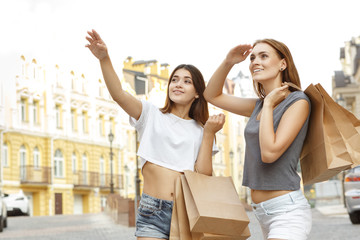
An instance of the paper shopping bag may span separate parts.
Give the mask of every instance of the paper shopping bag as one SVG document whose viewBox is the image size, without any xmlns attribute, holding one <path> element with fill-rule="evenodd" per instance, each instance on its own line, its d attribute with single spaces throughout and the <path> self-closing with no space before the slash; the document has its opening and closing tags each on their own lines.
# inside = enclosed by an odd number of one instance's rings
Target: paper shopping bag
<svg viewBox="0 0 360 240">
<path fill-rule="evenodd" d="M 231 177 L 221 177 L 209 176 L 189 171 L 184 171 L 185 181 L 182 181 L 182 185 L 188 218 L 191 232 L 196 232 L 235 236 L 241 236 L 245 229 L 249 223 L 249 219 L 241 202 L 232 181 Z"/>
<path fill-rule="evenodd" d="M 353 163 L 352 168 L 360 164 L 360 135 L 358 131 L 355 126 L 355 125 L 359 126 L 360 131 L 360 121 L 352 113 L 335 102 L 327 93 L 323 87 L 319 83 L 315 86 L 321 94 L 324 100 L 325 106 L 327 108 L 334 119 L 337 127 L 339 130 L 343 138 L 348 151 L 351 157 Z M 351 122 L 354 121 L 354 124 Z"/>
<path fill-rule="evenodd" d="M 174 198 L 174 203 L 171 223 L 170 240 L 230 240 L 244 240 L 250 237 L 250 232 L 247 226 L 243 233 L 240 237 L 213 234 L 207 233 L 199 233 L 191 232 L 190 229 L 185 203 L 181 181 L 186 181 L 184 176 L 182 176 L 177 179 L 175 183 Z"/>
<path fill-rule="evenodd" d="M 336 124 L 334 119 L 329 110 L 324 104 L 324 100 L 321 94 L 313 84 L 310 84 L 304 92 L 309 98 L 311 102 L 311 112 L 307 134 L 303 147 L 300 160 L 303 183 L 306 185 L 327 180 L 344 170 L 349 169 L 352 164 L 351 156 L 349 154 L 343 138 Z"/>
</svg>

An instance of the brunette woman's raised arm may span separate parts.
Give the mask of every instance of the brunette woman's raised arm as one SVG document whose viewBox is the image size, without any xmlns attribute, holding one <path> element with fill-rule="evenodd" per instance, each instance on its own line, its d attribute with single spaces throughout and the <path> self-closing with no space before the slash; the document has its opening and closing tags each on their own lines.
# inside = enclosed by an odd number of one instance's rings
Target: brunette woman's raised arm
<svg viewBox="0 0 360 240">
<path fill-rule="evenodd" d="M 127 92 L 123 90 L 120 80 L 117 75 L 112 65 L 108 52 L 107 46 L 96 31 L 92 30 L 93 31 L 88 31 L 89 36 L 85 38 L 90 42 L 85 46 L 88 47 L 95 57 L 99 59 L 101 68 L 106 85 L 114 101 L 118 103 L 122 109 L 135 119 L 139 119 L 142 110 L 142 106 L 141 101 L 137 99 L 133 96 Z"/>
</svg>

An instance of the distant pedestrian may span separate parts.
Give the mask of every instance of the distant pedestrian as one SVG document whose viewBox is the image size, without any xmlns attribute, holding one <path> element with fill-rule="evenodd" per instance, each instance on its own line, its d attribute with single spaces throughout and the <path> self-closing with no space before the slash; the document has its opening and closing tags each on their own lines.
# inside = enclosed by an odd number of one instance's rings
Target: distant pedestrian
<svg viewBox="0 0 360 240">
<path fill-rule="evenodd" d="M 311 209 L 300 188 L 300 177 L 297 171 L 298 162 L 307 131 L 310 112 L 310 100 L 303 92 L 289 86 L 287 82 L 295 85 L 300 88 L 300 80 L 290 52 L 286 45 L 273 39 L 265 39 L 254 42 L 253 46 L 247 44 L 237 46 L 230 50 L 225 59 L 214 73 L 204 93 L 205 98 L 214 105 L 229 111 L 249 118 L 245 131 L 245 137 L 246 145 L 243 184 L 251 189 L 252 207 L 260 223 L 265 239 L 306 239 L 310 232 L 312 223 Z M 250 55 L 250 64 L 249 68 L 252 76 L 254 88 L 259 98 L 243 98 L 227 95 L 222 92 L 224 82 L 229 72 L 234 65 L 245 60 Z"/>
<path fill-rule="evenodd" d="M 175 181 L 184 170 L 192 170 L 196 168 L 198 172 L 208 175 L 212 175 L 212 154 L 215 150 L 214 139 L 215 133 L 221 129 L 226 117 L 222 114 L 209 117 L 208 106 L 203 94 L 205 83 L 201 73 L 195 66 L 184 64 L 177 66 L 169 78 L 166 102 L 164 107 L 159 109 L 149 102 L 139 100 L 122 89 L 121 83 L 113 67 L 105 44 L 96 31 L 92 30 L 86 38 L 89 42 L 87 46 L 99 61 L 107 87 L 112 97 L 130 117 L 130 122 L 138 131 L 140 138 L 140 145 L 137 153 L 141 161 L 141 167 L 144 180 L 143 192 L 138 210 L 135 235 L 140 239 L 169 239 L 173 201 L 174 185 Z"/>
</svg>

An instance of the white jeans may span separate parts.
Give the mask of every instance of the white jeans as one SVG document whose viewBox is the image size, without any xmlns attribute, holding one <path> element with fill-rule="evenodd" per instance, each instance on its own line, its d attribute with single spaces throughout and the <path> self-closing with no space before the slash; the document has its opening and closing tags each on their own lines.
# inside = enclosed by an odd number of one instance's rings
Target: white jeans
<svg viewBox="0 0 360 240">
<path fill-rule="evenodd" d="M 311 230 L 312 222 L 312 215 L 310 205 L 300 189 L 290 193 L 256 204 L 251 204 L 255 214 L 261 226 L 264 238 L 265 239 L 270 239 L 274 238 L 292 240 L 306 240 Z"/>
</svg>

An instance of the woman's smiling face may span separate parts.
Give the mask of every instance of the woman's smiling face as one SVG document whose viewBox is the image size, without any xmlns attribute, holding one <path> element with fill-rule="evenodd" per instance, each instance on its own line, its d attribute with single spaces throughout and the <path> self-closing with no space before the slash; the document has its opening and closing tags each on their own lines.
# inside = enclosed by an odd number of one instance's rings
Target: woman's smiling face
<svg viewBox="0 0 360 240">
<path fill-rule="evenodd" d="M 192 104 L 192 103 L 198 96 L 198 95 L 193 84 L 193 82 L 191 74 L 188 70 L 182 68 L 177 70 L 173 76 L 169 85 L 169 97 L 175 104 L 179 104 L 183 105 Z"/>
<path fill-rule="evenodd" d="M 280 69 L 285 67 L 284 63 L 284 59 L 280 58 L 275 49 L 268 44 L 264 43 L 257 43 L 252 50 L 250 57 L 250 62 L 249 69 L 251 73 L 252 77 L 255 82 L 260 82 L 265 80 L 274 79 L 281 76 L 281 71 Z"/>
</svg>

